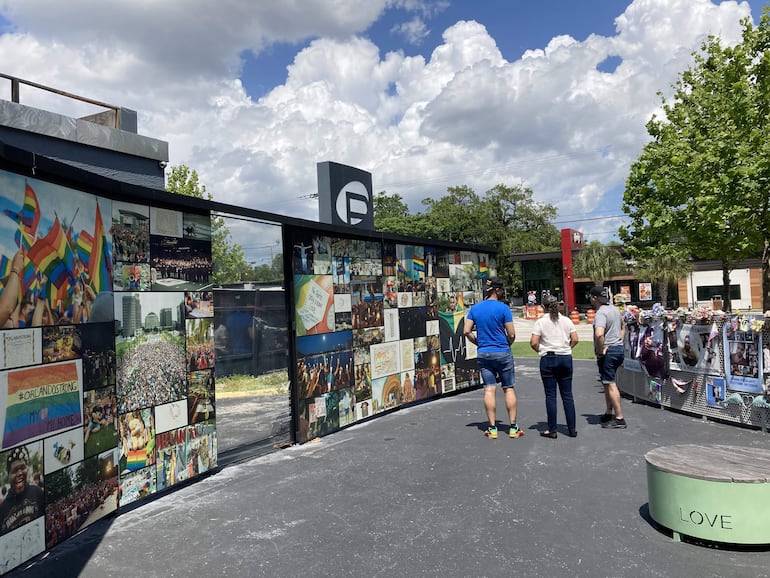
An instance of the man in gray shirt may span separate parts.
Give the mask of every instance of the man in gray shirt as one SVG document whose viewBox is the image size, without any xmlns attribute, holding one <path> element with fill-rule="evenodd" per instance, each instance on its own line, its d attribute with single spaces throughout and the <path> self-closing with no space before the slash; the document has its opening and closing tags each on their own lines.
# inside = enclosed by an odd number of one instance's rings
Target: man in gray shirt
<svg viewBox="0 0 770 578">
<path fill-rule="evenodd" d="M 623 429 L 627 426 L 622 414 L 621 397 L 616 382 L 616 371 L 623 364 L 624 356 L 623 338 L 625 328 L 619 310 L 615 307 L 609 304 L 609 290 L 603 287 L 595 286 L 590 289 L 590 301 L 592 306 L 596 311 L 594 323 L 594 346 L 600 378 L 604 386 L 606 409 L 601 418 L 601 428 Z"/>
</svg>

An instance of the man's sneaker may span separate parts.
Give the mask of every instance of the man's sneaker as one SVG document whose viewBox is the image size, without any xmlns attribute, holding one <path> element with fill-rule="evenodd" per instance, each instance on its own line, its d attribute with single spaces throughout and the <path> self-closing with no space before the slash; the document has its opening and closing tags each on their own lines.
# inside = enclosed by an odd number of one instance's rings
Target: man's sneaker
<svg viewBox="0 0 770 578">
<path fill-rule="evenodd" d="M 604 413 L 600 418 L 600 423 L 603 424 L 610 422 L 613 418 L 612 414 Z"/>
<path fill-rule="evenodd" d="M 611 429 L 623 429 L 627 428 L 626 421 L 622 418 L 620 419 L 613 419 L 608 422 L 600 424 L 602 428 Z"/>
<path fill-rule="evenodd" d="M 519 438 L 524 436 L 524 432 L 520 429 L 518 427 L 516 428 L 511 428 L 509 431 L 509 437 L 514 439 Z"/>
<path fill-rule="evenodd" d="M 488 427 L 486 431 L 485 432 L 485 436 L 489 437 L 491 439 L 497 439 L 498 437 L 498 431 L 496 427 Z"/>
</svg>

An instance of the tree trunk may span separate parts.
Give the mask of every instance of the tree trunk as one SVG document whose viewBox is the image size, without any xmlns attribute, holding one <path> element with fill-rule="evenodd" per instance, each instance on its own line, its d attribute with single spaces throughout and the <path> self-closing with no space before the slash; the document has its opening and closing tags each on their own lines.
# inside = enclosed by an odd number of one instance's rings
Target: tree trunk
<svg viewBox="0 0 770 578">
<path fill-rule="evenodd" d="M 659 289 L 661 301 L 661 305 L 665 308 L 667 308 L 668 294 L 668 286 L 667 282 L 663 282 L 659 284 Z"/>
<path fill-rule="evenodd" d="M 723 307 L 724 311 L 728 313 L 732 311 L 731 305 L 730 292 L 730 269 L 728 269 L 727 265 L 723 260 L 722 265 L 722 271 L 723 293 L 722 297 L 724 305 Z"/>
<path fill-rule="evenodd" d="M 762 297 L 762 311 L 764 312 L 770 310 L 770 240 L 766 238 L 763 246 L 762 259 L 762 279 L 761 283 Z"/>
</svg>

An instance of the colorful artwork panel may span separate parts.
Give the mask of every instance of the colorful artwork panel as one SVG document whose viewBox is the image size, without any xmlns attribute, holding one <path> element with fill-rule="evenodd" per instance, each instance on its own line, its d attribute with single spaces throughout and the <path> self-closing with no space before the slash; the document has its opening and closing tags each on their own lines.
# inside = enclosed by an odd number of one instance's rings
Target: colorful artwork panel
<svg viewBox="0 0 770 578">
<path fill-rule="evenodd" d="M 383 324 L 383 310 L 382 277 L 353 277 L 351 281 L 351 304 L 353 329 L 358 329 L 374 327 L 381 327 Z"/>
<path fill-rule="evenodd" d="M 185 318 L 189 319 L 200 318 L 209 318 L 214 317 L 214 299 L 213 292 L 209 291 L 194 291 L 190 292 L 186 292 L 184 301 L 185 307 Z"/>
<path fill-rule="evenodd" d="M 116 462 L 117 450 L 113 449 L 53 473 L 47 477 L 45 490 L 46 498 L 45 520 L 46 532 L 46 547 L 49 548 L 117 510 L 119 488 L 117 462 Z"/>
<path fill-rule="evenodd" d="M 188 423 L 193 424 L 215 418 L 215 389 L 214 374 L 212 370 L 190 372 L 189 379 L 189 387 L 187 404 L 188 418 Z"/>
<path fill-rule="evenodd" d="M 113 243 L 113 266 L 120 262 L 137 263 L 149 263 L 150 251 L 149 237 L 150 233 L 149 220 L 149 207 L 142 205 L 117 201 L 112 201 L 111 227 L 110 231 Z"/>
<path fill-rule="evenodd" d="M 106 387 L 100 389 L 85 391 L 83 402 L 83 440 L 85 457 L 89 457 L 117 446 L 118 440 L 116 425 L 117 407 L 117 399 L 115 387 Z"/>
<path fill-rule="evenodd" d="M 360 329 L 353 331 L 353 342 L 356 347 L 360 347 L 369 346 L 374 344 L 381 343 L 385 340 L 385 333 L 383 327 L 373 327 L 375 328 Z"/>
<path fill-rule="evenodd" d="M 188 462 L 190 465 L 190 476 L 196 476 L 202 474 L 216 467 L 217 463 L 217 440 L 216 425 L 214 420 L 200 423 L 193 425 L 187 427 L 187 440 Z"/>
<path fill-rule="evenodd" d="M 373 414 L 400 406 L 402 397 L 400 373 L 373 380 L 372 388 L 373 410 Z"/>
<path fill-rule="evenodd" d="M 124 507 L 147 497 L 156 492 L 156 472 L 154 467 L 150 466 L 129 474 L 120 479 L 119 494 L 119 507 Z"/>
<path fill-rule="evenodd" d="M 46 475 L 63 467 L 67 467 L 84 459 L 83 429 L 77 428 L 44 439 L 44 455 L 45 473 Z"/>
<path fill-rule="evenodd" d="M 0 470 L 0 487 L 7 489 L 0 507 L 0 535 L 5 535 L 45 515 L 45 496 L 43 488 L 43 445 L 41 440 L 8 450 L 0 453 L 0 462 L 3 466 Z"/>
<path fill-rule="evenodd" d="M 639 339 L 640 327 L 638 323 L 627 323 L 624 338 L 624 358 L 623 365 L 624 369 L 631 371 L 638 372 L 642 371 L 641 363 L 638 358 L 639 348 Z"/>
<path fill-rule="evenodd" d="M 187 365 L 185 339 L 180 333 L 185 326 L 180 316 L 182 309 L 183 293 L 136 293 L 124 295 L 116 303 L 115 319 L 122 319 L 119 335 L 116 340 L 118 411 L 122 413 L 178 400 L 186 397 Z"/>
<path fill-rule="evenodd" d="M 351 350 L 343 350 L 304 357 L 297 360 L 297 373 L 299 397 L 303 398 L 320 395 L 339 389 L 353 386 L 353 359 Z"/>
<path fill-rule="evenodd" d="M 7 448 L 82 425 L 82 365 L 80 359 L 66 362 L 0 372 L 0 405 L 4 410 L 0 415 L 0 431 L 2 431 L 2 448 Z"/>
<path fill-rule="evenodd" d="M 148 408 L 134 411 L 119 416 L 119 427 L 121 444 L 120 449 L 119 464 L 121 475 L 136 471 L 155 463 L 155 427 L 152 409 Z"/>
<path fill-rule="evenodd" d="M 147 263 L 116 263 L 113 269 L 113 275 L 114 279 L 113 286 L 114 291 L 147 291 L 151 289 L 152 281 L 150 265 Z"/>
<path fill-rule="evenodd" d="M 153 291 L 197 291 L 209 286 L 212 272 L 212 255 L 211 242 L 197 239 L 185 239 L 167 236 L 150 235 L 151 252 L 152 282 L 151 287 Z"/>
<path fill-rule="evenodd" d="M 201 319 L 186 319 L 186 358 L 188 371 L 192 372 L 201 369 L 206 369 L 213 368 L 215 364 L 214 333 L 214 322 L 213 318 L 205 318 Z"/>
<path fill-rule="evenodd" d="M 189 479 L 191 469 L 188 458 L 187 444 L 188 434 L 186 427 L 177 429 L 158 434 L 156 438 L 156 486 L 158 490 L 163 490 L 180 482 Z"/>
<path fill-rule="evenodd" d="M 0 171 L 4 194 L 0 202 L 3 214 L 0 220 L 0 278 L 6 280 L 0 292 L 22 306 L 0 316 L 0 328 L 18 328 L 86 322 L 90 309 L 98 295 L 112 288 L 112 241 L 104 224 L 110 222 L 111 201 L 25 176 Z"/>
<path fill-rule="evenodd" d="M 401 386 L 402 398 L 402 403 L 406 404 L 413 402 L 417 399 L 416 396 L 416 390 L 412 376 L 414 375 L 413 372 L 407 371 L 402 374 L 402 382 Z"/>
<path fill-rule="evenodd" d="M 306 275 L 294 276 L 294 286 L 296 321 L 296 332 L 298 336 L 328 333 L 333 332 L 335 324 L 333 286 L 331 275 Z"/>
<path fill-rule="evenodd" d="M 80 326 L 76 325 L 61 325 L 57 326 L 45 327 L 42 330 L 42 359 L 43 363 L 51 363 L 75 359 L 79 358 L 82 352 L 82 343 Z"/>
<path fill-rule="evenodd" d="M 371 366 L 368 362 L 364 364 L 355 366 L 355 384 L 354 393 L 356 401 L 371 398 L 372 394 L 372 387 Z"/>
</svg>

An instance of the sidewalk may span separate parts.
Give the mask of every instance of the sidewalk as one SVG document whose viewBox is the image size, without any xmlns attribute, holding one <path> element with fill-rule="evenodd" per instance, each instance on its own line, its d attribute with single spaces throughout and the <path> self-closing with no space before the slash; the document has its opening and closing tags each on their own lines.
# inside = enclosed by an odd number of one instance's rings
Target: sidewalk
<svg viewBox="0 0 770 578">
<path fill-rule="evenodd" d="M 204 575 L 227 576 L 376 576 L 380 577 L 443 576 L 611 577 L 623 578 L 683 576 L 757 578 L 770 574 L 770 552 L 722 550 L 675 542 L 652 524 L 647 514 L 646 452 L 660 446 L 689 443 L 732 445 L 766 449 L 770 435 L 703 420 L 623 400 L 628 430 L 603 430 L 597 423 L 604 404 L 593 361 L 576 361 L 575 391 L 579 437 L 568 438 L 560 407 L 558 440 L 543 439 L 536 434 L 545 427 L 544 398 L 535 358 L 516 361 L 520 425 L 527 433 L 522 439 L 485 439 L 481 390 L 475 390 L 396 412 L 309 443 L 224 468 L 213 475 L 112 519 L 100 521 L 26 570 L 12 571 L 11 576 L 159 577 Z M 498 418 L 504 417 L 502 394 L 498 388 Z"/>
</svg>

